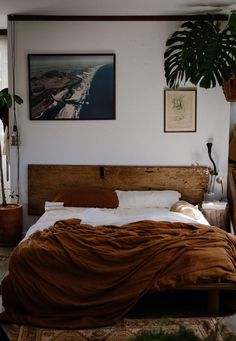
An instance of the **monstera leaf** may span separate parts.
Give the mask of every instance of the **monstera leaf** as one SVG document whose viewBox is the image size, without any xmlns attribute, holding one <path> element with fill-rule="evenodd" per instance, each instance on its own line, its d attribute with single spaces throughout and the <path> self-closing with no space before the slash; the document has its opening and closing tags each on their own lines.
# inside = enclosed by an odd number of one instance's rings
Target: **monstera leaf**
<svg viewBox="0 0 236 341">
<path fill-rule="evenodd" d="M 234 11 L 233 11 L 230 16 L 229 19 L 229 29 L 231 30 L 232 36 L 233 34 L 236 38 L 236 12 Z"/>
<path fill-rule="evenodd" d="M 195 85 L 205 88 L 213 88 L 218 84 L 221 86 L 224 80 L 228 80 L 233 73 L 236 72 L 236 37 L 228 25 L 222 31 L 218 22 L 214 21 L 212 17 L 208 15 L 200 18 L 195 21 L 189 21 L 181 25 L 181 29 L 177 31 L 167 40 L 166 44 L 167 48 L 164 55 L 165 61 L 165 74 L 167 85 L 171 87 L 178 87 L 180 83 L 189 81 Z M 234 21 L 235 17 L 230 21 L 235 28 Z"/>
</svg>

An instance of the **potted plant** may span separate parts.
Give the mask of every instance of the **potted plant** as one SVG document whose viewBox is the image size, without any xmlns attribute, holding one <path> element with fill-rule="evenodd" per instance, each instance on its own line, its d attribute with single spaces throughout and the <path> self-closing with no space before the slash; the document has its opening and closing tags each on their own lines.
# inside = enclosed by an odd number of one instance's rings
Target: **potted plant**
<svg viewBox="0 0 236 341">
<path fill-rule="evenodd" d="M 6 199 L 6 195 L 4 183 L 3 164 L 2 152 L 1 141 L 0 143 L 0 182 L 2 201 L 0 205 L 0 222 L 1 220 L 0 229 L 0 245 L 14 245 L 20 240 L 22 231 L 22 205 L 19 204 L 7 203 Z M 10 108 L 16 103 L 20 104 L 24 101 L 17 95 L 12 95 L 8 93 L 8 89 L 7 88 L 0 90 L 0 118 L 3 122 L 4 131 L 8 126 L 8 113 Z"/>
<path fill-rule="evenodd" d="M 190 82 L 195 85 L 205 88 L 212 88 L 218 85 L 223 87 L 225 92 L 228 85 L 226 82 L 233 78 L 236 71 L 236 13 L 232 11 L 226 24 L 218 21 L 210 14 L 206 15 L 196 16 L 195 20 L 188 21 L 182 24 L 180 29 L 173 33 L 166 43 L 167 48 L 164 55 L 165 60 L 164 65 L 166 81 L 169 87 L 178 87 L 181 82 Z M 228 101 L 227 94 L 225 94 Z"/>
</svg>

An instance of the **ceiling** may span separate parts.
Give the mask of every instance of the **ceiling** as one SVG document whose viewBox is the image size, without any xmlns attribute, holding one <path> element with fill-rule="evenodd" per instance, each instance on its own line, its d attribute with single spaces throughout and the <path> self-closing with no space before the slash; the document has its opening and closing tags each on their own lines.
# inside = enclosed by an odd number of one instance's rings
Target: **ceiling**
<svg viewBox="0 0 236 341">
<path fill-rule="evenodd" d="M 34 0 L 0 0 L 0 29 L 7 29 L 7 14 L 24 15 L 107 15 L 176 15 L 205 13 L 208 12 L 224 14 L 230 9 L 236 9 L 236 2 L 231 1 L 203 0 L 199 2 L 195 0 L 117 0 Z"/>
</svg>

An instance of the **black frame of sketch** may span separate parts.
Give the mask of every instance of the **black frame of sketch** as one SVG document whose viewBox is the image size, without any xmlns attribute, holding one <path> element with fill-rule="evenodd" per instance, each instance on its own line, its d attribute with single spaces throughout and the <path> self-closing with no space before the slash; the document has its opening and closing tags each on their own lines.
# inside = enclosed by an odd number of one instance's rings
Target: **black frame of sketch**
<svg viewBox="0 0 236 341">
<path fill-rule="evenodd" d="M 28 54 L 29 103 L 30 115 L 30 120 L 113 120 L 116 118 L 115 105 L 115 79 L 116 59 L 114 53 L 95 53 L 91 54 L 79 53 L 77 54 Z"/>
</svg>

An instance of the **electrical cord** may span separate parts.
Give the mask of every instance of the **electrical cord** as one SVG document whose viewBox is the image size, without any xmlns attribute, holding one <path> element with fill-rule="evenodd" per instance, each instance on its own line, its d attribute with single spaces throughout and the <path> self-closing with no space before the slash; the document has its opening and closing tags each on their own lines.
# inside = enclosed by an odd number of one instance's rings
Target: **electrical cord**
<svg viewBox="0 0 236 341">
<path fill-rule="evenodd" d="M 19 203 L 20 197 L 20 177 L 19 179 L 20 171 L 20 156 L 19 139 L 19 135 L 17 119 L 16 111 L 15 94 L 15 23 L 13 19 L 11 22 L 11 50 L 12 70 L 12 82 L 13 102 L 13 129 L 15 130 L 16 136 L 17 157 L 17 196 L 16 194 L 17 199 L 17 203 Z"/>
</svg>

